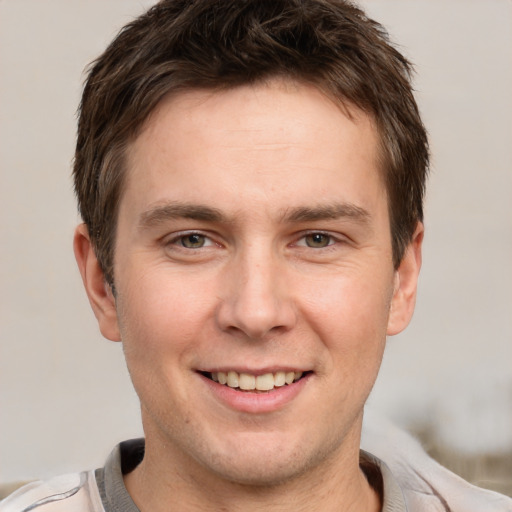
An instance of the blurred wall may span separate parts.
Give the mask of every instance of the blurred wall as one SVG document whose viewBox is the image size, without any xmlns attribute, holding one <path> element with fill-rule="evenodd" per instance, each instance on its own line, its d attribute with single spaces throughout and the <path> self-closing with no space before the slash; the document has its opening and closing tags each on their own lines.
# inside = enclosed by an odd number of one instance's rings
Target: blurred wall
<svg viewBox="0 0 512 512">
<path fill-rule="evenodd" d="M 75 111 L 79 101 L 84 67 L 104 48 L 120 27 L 152 3 L 146 0 L 0 0 L 0 481 L 38 477 L 100 466 L 115 442 L 141 434 L 137 400 L 124 367 L 121 346 L 101 339 L 81 285 L 71 249 L 73 227 L 78 221 L 70 177 L 75 131 Z M 365 0 L 369 14 L 385 24 L 404 52 L 416 63 L 418 100 L 431 136 L 433 165 L 427 202 L 424 263 L 415 318 L 406 333 L 390 339 L 381 374 L 369 402 L 405 427 L 418 431 L 427 429 L 438 442 L 464 453 L 497 454 L 512 450 L 512 147 L 512 1 L 501 0 Z"/>
</svg>

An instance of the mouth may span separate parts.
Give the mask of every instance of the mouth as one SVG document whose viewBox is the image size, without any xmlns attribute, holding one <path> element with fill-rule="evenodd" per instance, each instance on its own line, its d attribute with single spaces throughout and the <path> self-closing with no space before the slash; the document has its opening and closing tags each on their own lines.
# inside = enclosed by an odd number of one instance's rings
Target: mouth
<svg viewBox="0 0 512 512">
<path fill-rule="evenodd" d="M 260 375 L 255 375 L 247 373 L 239 373 L 235 371 L 220 371 L 216 372 L 199 372 L 204 376 L 217 383 L 239 391 L 252 392 L 269 392 L 275 389 L 290 385 L 304 378 L 311 372 L 295 371 L 279 371 L 271 373 L 267 373 Z"/>
</svg>

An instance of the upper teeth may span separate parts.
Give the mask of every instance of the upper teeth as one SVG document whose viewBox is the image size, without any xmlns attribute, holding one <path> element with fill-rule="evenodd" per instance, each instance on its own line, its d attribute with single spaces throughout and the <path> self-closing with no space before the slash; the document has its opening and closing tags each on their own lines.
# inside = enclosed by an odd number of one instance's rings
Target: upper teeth
<svg viewBox="0 0 512 512">
<path fill-rule="evenodd" d="M 266 391 L 274 389 L 274 387 L 280 387 L 298 380 L 302 376 L 303 372 L 296 372 L 292 371 L 288 372 L 280 371 L 273 373 L 268 373 L 257 376 L 245 373 L 238 373 L 233 370 L 228 372 L 215 372 L 211 373 L 211 378 L 215 381 L 233 388 L 238 388 L 244 390 L 255 390 Z"/>
</svg>

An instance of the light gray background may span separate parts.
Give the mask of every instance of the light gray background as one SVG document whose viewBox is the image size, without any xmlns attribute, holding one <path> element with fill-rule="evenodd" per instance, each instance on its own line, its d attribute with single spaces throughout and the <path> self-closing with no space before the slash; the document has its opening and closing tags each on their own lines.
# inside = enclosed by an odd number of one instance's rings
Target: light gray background
<svg viewBox="0 0 512 512">
<path fill-rule="evenodd" d="M 0 0 L 0 431 L 0 481 L 24 479 L 99 466 L 115 442 L 141 434 L 137 402 L 125 369 L 120 345 L 102 340 L 88 305 L 72 255 L 72 234 L 77 218 L 70 177 L 75 131 L 75 112 L 79 99 L 84 67 L 103 49 L 120 27 L 152 2 L 145 0 Z M 464 453 L 501 453 L 512 450 L 512 2 L 507 0 L 367 0 L 363 2 L 372 16 L 385 24 L 404 52 L 416 63 L 418 100 L 431 136 L 433 161 L 426 211 L 424 263 L 415 318 L 406 333 L 390 339 L 383 368 L 370 403 L 409 429 L 428 428 L 438 441 Z"/>
</svg>

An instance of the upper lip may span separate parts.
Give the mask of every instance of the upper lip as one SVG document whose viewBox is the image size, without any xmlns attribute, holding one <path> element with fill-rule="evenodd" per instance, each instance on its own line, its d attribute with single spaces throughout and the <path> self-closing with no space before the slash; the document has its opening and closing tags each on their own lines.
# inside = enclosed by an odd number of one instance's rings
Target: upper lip
<svg viewBox="0 0 512 512">
<path fill-rule="evenodd" d="M 222 366 L 215 366 L 198 369 L 199 372 L 212 373 L 233 371 L 237 373 L 243 373 L 256 376 L 272 373 L 280 372 L 303 372 L 312 371 L 307 367 L 284 365 L 282 366 L 278 365 L 274 365 L 262 368 L 251 368 L 240 366 Z"/>
</svg>

